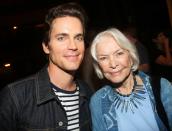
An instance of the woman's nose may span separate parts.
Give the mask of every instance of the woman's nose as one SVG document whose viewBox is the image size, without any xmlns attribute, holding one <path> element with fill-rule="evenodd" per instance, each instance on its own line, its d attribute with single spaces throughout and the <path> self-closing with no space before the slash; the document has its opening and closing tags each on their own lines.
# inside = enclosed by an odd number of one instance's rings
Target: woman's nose
<svg viewBox="0 0 172 131">
<path fill-rule="evenodd" d="M 116 68 L 117 64 L 117 63 L 113 55 L 111 56 L 110 57 L 109 64 L 111 69 L 112 67 L 113 69 Z"/>
</svg>

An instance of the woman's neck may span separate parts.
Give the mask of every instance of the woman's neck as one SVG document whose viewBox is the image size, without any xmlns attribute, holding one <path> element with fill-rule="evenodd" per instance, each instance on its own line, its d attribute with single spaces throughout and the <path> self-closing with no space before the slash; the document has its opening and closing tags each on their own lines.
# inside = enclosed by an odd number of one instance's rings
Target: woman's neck
<svg viewBox="0 0 172 131">
<path fill-rule="evenodd" d="M 141 78 L 137 75 L 135 75 L 131 74 L 128 78 L 129 79 L 125 79 L 127 80 L 118 88 L 116 88 L 116 91 L 120 94 L 124 95 L 128 95 L 131 94 L 134 89 L 135 86 L 138 85 L 143 85 L 143 82 Z"/>
<path fill-rule="evenodd" d="M 134 82 L 135 76 L 131 73 L 128 77 L 121 85 L 119 88 L 116 88 L 116 91 L 121 94 L 124 95 L 126 95 L 131 94 L 134 86 Z"/>
</svg>

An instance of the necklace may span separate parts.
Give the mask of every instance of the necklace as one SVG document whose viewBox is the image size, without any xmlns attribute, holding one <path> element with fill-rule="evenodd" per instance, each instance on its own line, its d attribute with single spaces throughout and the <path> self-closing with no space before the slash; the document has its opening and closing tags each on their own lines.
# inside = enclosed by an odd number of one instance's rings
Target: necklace
<svg viewBox="0 0 172 131">
<path fill-rule="evenodd" d="M 145 98 L 146 99 L 143 95 L 146 93 L 145 88 L 144 90 L 143 85 L 138 85 L 136 79 L 134 75 L 133 79 L 134 83 L 133 88 L 131 93 L 126 95 L 121 94 L 115 90 L 115 92 L 116 96 L 115 94 L 114 104 L 116 109 L 120 109 L 122 113 L 123 112 L 125 111 L 126 113 L 128 110 L 132 110 L 131 111 L 133 114 L 134 112 L 135 107 L 137 110 L 140 104 L 142 106 L 141 100 L 142 102 Z"/>
</svg>

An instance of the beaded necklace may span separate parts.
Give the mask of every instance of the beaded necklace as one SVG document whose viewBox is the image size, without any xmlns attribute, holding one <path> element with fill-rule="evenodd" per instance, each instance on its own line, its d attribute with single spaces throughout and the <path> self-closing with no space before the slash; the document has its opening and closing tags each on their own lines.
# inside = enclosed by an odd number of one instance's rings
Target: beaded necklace
<svg viewBox="0 0 172 131">
<path fill-rule="evenodd" d="M 115 92 L 116 96 L 115 94 L 114 104 L 116 109 L 119 109 L 120 108 L 122 113 L 123 112 L 125 111 L 126 112 L 129 110 L 133 111 L 131 112 L 134 113 L 134 111 L 135 107 L 137 110 L 140 104 L 142 106 L 141 100 L 142 102 L 145 99 L 147 99 L 142 95 L 146 93 L 145 88 L 144 90 L 143 85 L 138 85 L 136 79 L 134 75 L 133 79 L 134 83 L 133 88 L 131 93 L 126 95 L 120 93 L 115 90 Z"/>
</svg>

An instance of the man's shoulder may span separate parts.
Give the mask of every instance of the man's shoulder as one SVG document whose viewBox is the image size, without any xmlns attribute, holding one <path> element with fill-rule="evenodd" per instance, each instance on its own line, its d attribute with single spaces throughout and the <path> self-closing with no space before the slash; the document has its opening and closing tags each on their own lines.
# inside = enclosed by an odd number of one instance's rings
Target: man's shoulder
<svg viewBox="0 0 172 131">
<path fill-rule="evenodd" d="M 13 82 L 8 84 L 7 86 L 11 88 L 13 88 L 11 87 L 15 88 L 26 86 L 30 86 L 29 85 L 31 86 L 31 84 L 34 84 L 36 80 L 38 80 L 39 77 L 43 77 L 47 74 L 43 73 L 46 71 L 45 68 L 43 68 L 41 69 L 35 73 L 29 75 L 19 79 Z"/>
<path fill-rule="evenodd" d="M 25 78 L 22 78 L 13 82 L 8 84 L 4 87 L 2 89 L 0 92 L 0 96 L 3 97 L 5 98 L 3 99 L 10 99 L 12 98 L 16 100 L 18 98 L 22 98 L 21 100 L 25 98 L 24 96 L 28 97 L 29 93 L 30 95 L 32 91 L 35 91 L 34 86 L 35 88 L 34 84 L 35 86 L 34 78 L 35 76 L 33 75 L 31 76 L 29 76 Z"/>
<path fill-rule="evenodd" d="M 84 81 L 79 79 L 76 80 L 76 81 L 79 86 L 80 90 L 81 93 L 91 96 L 93 93 L 94 92 L 92 88 L 90 88 L 88 84 Z"/>
<path fill-rule="evenodd" d="M 11 89 L 13 88 L 13 90 L 20 90 L 27 87 L 31 87 L 31 84 L 32 86 L 35 82 L 36 74 L 32 74 L 34 75 L 27 76 L 23 78 L 21 78 L 13 82 L 8 84 L 9 85 L 5 86 Z"/>
</svg>

